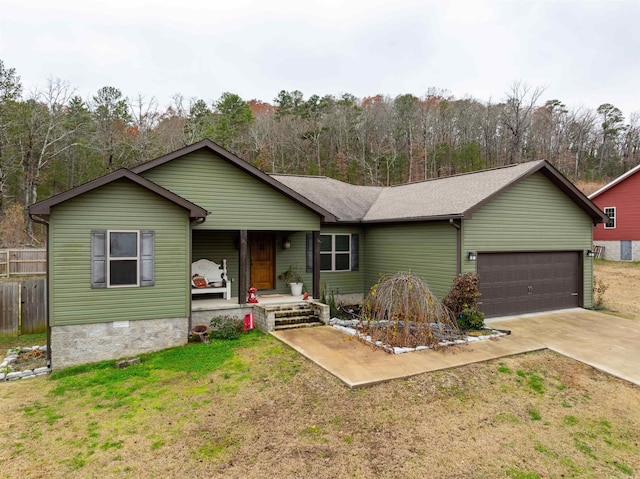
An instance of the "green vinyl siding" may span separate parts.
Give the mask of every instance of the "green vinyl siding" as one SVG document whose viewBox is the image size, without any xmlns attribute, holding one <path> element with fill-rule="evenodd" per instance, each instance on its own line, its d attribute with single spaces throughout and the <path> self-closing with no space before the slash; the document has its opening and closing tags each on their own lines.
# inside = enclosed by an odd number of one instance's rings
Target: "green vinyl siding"
<svg viewBox="0 0 640 479">
<path fill-rule="evenodd" d="M 409 271 L 418 275 L 426 282 L 433 293 L 442 299 L 450 289 L 456 273 L 456 230 L 447 222 L 429 222 L 371 226 L 366 231 L 364 267 L 365 273 L 365 296 L 382 274 L 393 274 L 400 271 Z"/>
<path fill-rule="evenodd" d="M 463 221 L 462 229 L 463 233 L 462 266 L 463 272 L 476 272 L 476 263 L 467 260 L 467 251 L 484 252 L 521 251 L 585 251 L 591 249 L 593 224 L 591 218 L 541 173 L 536 173 L 515 185 L 474 213 L 471 219 Z M 592 260 L 584 256 L 584 307 L 592 307 Z"/>
<path fill-rule="evenodd" d="M 318 215 L 270 186 L 255 178 L 228 161 L 221 158 L 210 152 L 198 151 L 164 164 L 142 173 L 144 177 L 204 208 L 210 212 L 205 222 L 195 226 L 195 229 L 235 230 L 319 230 L 320 220 Z"/>
<path fill-rule="evenodd" d="M 326 271 L 321 271 L 321 285 L 326 288 L 326 294 L 334 293 L 335 294 L 342 294 L 363 293 L 365 285 L 364 260 L 364 244 L 365 238 L 364 231 L 361 227 L 347 226 L 323 226 L 321 230 L 321 234 L 359 234 L 359 266 L 358 271 L 338 271 L 334 272 Z"/>
<path fill-rule="evenodd" d="M 178 317 L 187 317 L 189 313 L 189 285 L 188 281 L 189 249 L 189 217 L 185 210 L 126 180 L 120 180 L 53 207 L 50 221 L 50 273 L 51 325 L 62 325 Z M 91 289 L 91 230 L 153 230 L 155 234 L 155 284 L 151 286 L 95 289 Z"/>
<path fill-rule="evenodd" d="M 303 290 L 308 292 L 311 296 L 312 290 L 312 273 L 306 273 L 306 232 L 302 232 L 289 233 L 285 232 L 276 234 L 275 245 L 276 267 L 276 288 L 275 292 L 283 294 L 290 294 L 290 287 L 282 280 L 278 279 L 279 275 L 287 270 L 291 264 L 301 275 L 303 279 Z M 282 242 L 285 237 L 289 239 L 291 243 L 291 247 L 286 250 L 282 248 Z"/>
</svg>

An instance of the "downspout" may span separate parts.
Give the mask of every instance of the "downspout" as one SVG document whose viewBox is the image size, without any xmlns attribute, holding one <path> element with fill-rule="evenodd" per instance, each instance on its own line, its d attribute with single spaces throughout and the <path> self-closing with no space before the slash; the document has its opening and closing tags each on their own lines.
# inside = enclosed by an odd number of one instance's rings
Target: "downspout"
<svg viewBox="0 0 640 479">
<path fill-rule="evenodd" d="M 448 223 L 456 229 L 456 250 L 457 254 L 456 263 L 456 275 L 461 275 L 461 259 L 462 253 L 461 248 L 462 250 L 461 237 L 461 225 L 457 224 L 454 219 L 450 218 Z"/>
<path fill-rule="evenodd" d="M 51 338 L 50 315 L 50 267 L 49 254 L 50 250 L 49 237 L 49 222 L 39 219 L 38 219 L 29 212 L 29 216 L 33 222 L 44 225 L 46 230 L 46 275 L 45 286 L 46 290 L 45 299 L 46 303 L 45 312 L 46 334 L 46 365 L 51 371 Z"/>
</svg>

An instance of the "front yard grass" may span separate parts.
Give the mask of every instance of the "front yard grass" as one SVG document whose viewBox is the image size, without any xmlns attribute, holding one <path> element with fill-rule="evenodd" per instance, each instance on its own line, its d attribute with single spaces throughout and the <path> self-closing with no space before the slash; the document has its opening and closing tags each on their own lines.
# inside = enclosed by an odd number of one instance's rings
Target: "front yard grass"
<svg viewBox="0 0 640 479">
<path fill-rule="evenodd" d="M 0 337 L 0 354 L 2 357 L 0 360 L 4 358 L 8 349 L 16 347 L 21 347 L 42 346 L 46 345 L 46 332 L 41 333 L 31 334 L 25 334 L 14 337 Z"/>
<path fill-rule="evenodd" d="M 0 399 L 3 411 L 0 427 L 0 477 L 105 477 L 168 477 L 188 474 L 193 477 L 312 477 L 316 479 L 342 477 L 471 477 L 475 478 L 614 477 L 623 478 L 640 476 L 640 388 L 547 350 L 418 376 L 354 391 L 270 336 L 255 331 L 235 341 L 214 341 L 209 345 L 198 343 L 141 356 L 142 362 L 125 369 L 115 369 L 113 360 L 56 372 L 51 376 L 0 384 Z M 640 282 L 640 264 L 596 261 L 595 273 L 611 286 L 604 297 L 605 308 L 627 317 L 640 319 L 640 304 L 635 290 Z M 45 334 L 0 339 L 0 353 L 11 347 L 45 345 Z"/>
<path fill-rule="evenodd" d="M 141 356 L 142 362 L 125 369 L 115 369 L 113 361 L 66 369 L 48 377 L 0 384 L 3 418 L 0 428 L 0 475 L 7 477 L 168 477 L 188 474 L 193 477 L 315 477 L 490 477 L 632 477 L 640 472 L 640 389 L 568 358 L 546 351 L 435 372 L 354 391 L 270 336 L 255 331 L 235 341 L 214 341 L 209 345 L 198 343 Z"/>
</svg>

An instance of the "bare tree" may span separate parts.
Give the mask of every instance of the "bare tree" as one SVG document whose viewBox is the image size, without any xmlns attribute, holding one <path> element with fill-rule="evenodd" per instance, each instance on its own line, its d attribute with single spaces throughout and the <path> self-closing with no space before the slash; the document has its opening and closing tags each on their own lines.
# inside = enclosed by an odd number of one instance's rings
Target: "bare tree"
<svg viewBox="0 0 640 479">
<path fill-rule="evenodd" d="M 523 156 L 522 152 L 524 140 L 528 132 L 530 126 L 532 114 L 537 102 L 546 89 L 545 87 L 537 87 L 533 90 L 529 85 L 519 79 L 513 83 L 507 95 L 502 111 L 501 119 L 502 125 L 509 131 L 510 143 L 508 154 L 508 163 L 512 164 L 520 160 Z"/>
<path fill-rule="evenodd" d="M 37 201 L 37 195 L 38 187 L 44 178 L 46 169 L 52 160 L 78 144 L 72 138 L 74 133 L 80 128 L 82 124 L 70 124 L 66 122 L 67 116 L 67 106 L 75 91 L 68 83 L 61 80 L 49 78 L 45 89 L 41 91 L 35 91 L 26 102 L 21 103 L 20 113 L 23 129 L 17 139 L 24 176 L 23 182 L 24 205 L 28 206 Z M 27 231 L 30 236 L 32 232 L 32 224 L 30 220 L 27 225 Z"/>
<path fill-rule="evenodd" d="M 133 101 L 128 101 L 129 109 L 131 113 L 132 124 L 129 130 L 130 145 L 135 158 L 136 163 L 148 160 L 162 153 L 162 149 L 159 144 L 160 140 L 157 134 L 157 129 L 161 116 L 156 99 L 152 96 L 148 101 L 140 92 Z"/>
</svg>

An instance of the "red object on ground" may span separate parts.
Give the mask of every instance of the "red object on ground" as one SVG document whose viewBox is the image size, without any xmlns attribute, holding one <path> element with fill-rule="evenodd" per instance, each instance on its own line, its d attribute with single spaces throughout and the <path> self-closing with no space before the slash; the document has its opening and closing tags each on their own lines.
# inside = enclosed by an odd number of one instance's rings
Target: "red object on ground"
<svg viewBox="0 0 640 479">
<path fill-rule="evenodd" d="M 303 300 L 307 300 L 309 299 L 309 295 L 308 292 L 305 291 L 303 295 Z"/>
<path fill-rule="evenodd" d="M 253 312 L 249 313 L 244 316 L 244 331 L 250 330 L 254 328 L 254 319 Z"/>
<path fill-rule="evenodd" d="M 258 303 L 257 294 L 257 289 L 254 287 L 250 287 L 247 292 L 248 292 L 248 296 L 247 303 L 255 304 Z"/>
</svg>

